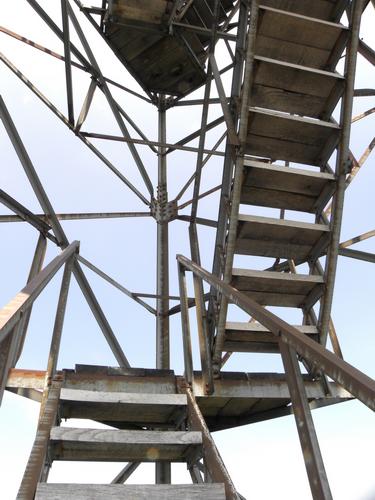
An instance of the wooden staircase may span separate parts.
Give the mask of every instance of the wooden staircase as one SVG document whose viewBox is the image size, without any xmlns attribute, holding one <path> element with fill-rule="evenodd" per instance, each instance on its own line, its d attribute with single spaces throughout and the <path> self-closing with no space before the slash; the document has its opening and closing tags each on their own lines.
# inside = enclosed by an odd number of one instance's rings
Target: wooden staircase
<svg viewBox="0 0 375 500">
<path fill-rule="evenodd" d="M 34 445 L 17 498 L 27 500 L 34 498 L 38 500 L 52 499 L 87 499 L 106 498 L 135 500 L 152 499 L 173 499 L 182 500 L 206 498 L 210 500 L 238 499 L 237 495 L 218 453 L 192 393 L 188 388 L 185 394 L 165 392 L 165 387 L 156 381 L 161 371 L 149 369 L 150 374 L 139 376 L 139 371 L 130 369 L 126 375 L 115 376 L 99 375 L 103 391 L 98 383 L 89 388 L 85 379 L 72 380 L 64 375 L 58 375 L 44 392 L 41 410 L 41 416 Z M 57 461 L 92 462 L 122 462 L 127 465 L 110 484 L 53 483 L 47 482 L 50 467 Z M 169 484 L 135 485 L 122 484 L 139 465 L 146 462 L 157 463 L 185 462 L 194 484 Z M 71 418 L 94 421 L 107 424 L 108 428 L 95 428 L 60 426 L 61 420 Z M 146 392 L 152 388 L 159 388 L 160 393 Z M 170 383 L 170 377 L 162 375 L 166 384 Z"/>
<path fill-rule="evenodd" d="M 253 54 L 249 79 L 247 130 L 243 144 L 244 158 L 237 161 L 232 190 L 222 273 L 224 280 L 262 305 L 300 309 L 301 322 L 295 326 L 303 335 L 307 335 L 319 342 L 326 338 L 327 325 L 322 319 L 327 290 L 327 270 L 321 267 L 318 258 L 330 252 L 333 218 L 330 222 L 322 212 L 337 190 L 337 178 L 328 163 L 340 142 L 343 128 L 331 116 L 345 90 L 345 78 L 335 70 L 347 43 L 349 30 L 338 21 L 347 5 L 347 1 L 301 1 L 265 0 L 260 2 L 257 13 L 250 14 L 257 17 L 252 46 Z M 214 373 L 218 376 L 224 352 L 279 352 L 277 339 L 265 328 L 256 322 L 242 323 L 227 320 L 228 303 L 223 297 L 218 307 L 217 332 L 214 340 L 213 357 Z M 268 258 L 269 265 L 262 269 L 235 266 L 238 256 L 246 256 L 251 266 L 250 256 Z M 314 308 L 320 303 L 319 314 Z"/>
</svg>

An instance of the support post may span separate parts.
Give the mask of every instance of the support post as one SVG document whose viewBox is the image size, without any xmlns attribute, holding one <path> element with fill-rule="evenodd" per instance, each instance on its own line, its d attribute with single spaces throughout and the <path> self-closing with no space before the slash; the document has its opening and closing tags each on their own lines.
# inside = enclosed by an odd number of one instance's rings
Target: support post
<svg viewBox="0 0 375 500">
<path fill-rule="evenodd" d="M 170 365 L 169 326 L 169 318 L 168 314 L 169 308 L 169 233 L 168 219 L 164 217 L 168 201 L 167 184 L 167 171 L 166 148 L 160 145 L 158 157 L 158 173 L 157 202 L 159 205 L 159 216 L 157 222 L 157 273 L 156 294 L 161 297 L 157 299 L 156 304 L 157 313 L 156 320 L 156 368 L 163 369 L 169 369 Z M 158 141 L 163 144 L 166 142 L 166 115 L 165 98 L 163 95 L 159 97 L 158 118 Z M 171 484 L 171 463 L 156 463 L 155 470 L 155 476 L 156 484 Z"/>
<path fill-rule="evenodd" d="M 160 146 L 158 160 L 158 173 L 157 202 L 159 206 L 159 215 L 157 222 L 157 281 L 156 286 L 158 298 L 156 304 L 157 313 L 156 326 L 156 367 L 162 369 L 169 369 L 170 362 L 169 345 L 169 318 L 167 314 L 169 309 L 169 232 L 168 221 L 164 219 L 163 215 L 168 202 L 167 185 L 167 169 L 166 152 L 165 147 Z M 162 143 L 166 143 L 166 119 L 165 98 L 161 96 L 159 102 L 158 140 Z"/>
<path fill-rule="evenodd" d="M 293 348 L 279 340 L 279 345 L 291 398 L 294 415 L 304 458 L 307 473 L 313 498 L 324 500 L 332 500 L 329 484 L 320 450 L 318 441 L 310 409 L 308 402 L 305 388 L 299 366 L 296 353 Z"/>
</svg>

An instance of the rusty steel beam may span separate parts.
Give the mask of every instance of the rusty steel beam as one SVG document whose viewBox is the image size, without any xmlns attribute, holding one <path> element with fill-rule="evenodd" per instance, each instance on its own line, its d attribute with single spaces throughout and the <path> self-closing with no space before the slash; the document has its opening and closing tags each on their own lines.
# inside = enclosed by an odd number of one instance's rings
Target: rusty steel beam
<svg viewBox="0 0 375 500">
<path fill-rule="evenodd" d="M 291 347 L 280 340 L 279 345 L 282 359 L 284 366 L 295 418 L 306 468 L 313 497 L 322 500 L 331 500 L 332 496 L 320 449 L 307 397 L 306 391 L 298 363 L 296 352 Z"/>
</svg>

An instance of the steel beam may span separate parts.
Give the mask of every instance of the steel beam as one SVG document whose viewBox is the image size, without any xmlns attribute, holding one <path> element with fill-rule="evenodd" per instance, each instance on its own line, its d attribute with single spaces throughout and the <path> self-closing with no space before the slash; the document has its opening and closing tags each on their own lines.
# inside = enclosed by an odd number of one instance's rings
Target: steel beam
<svg viewBox="0 0 375 500">
<path fill-rule="evenodd" d="M 28 283 L 41 271 L 45 257 L 47 245 L 46 239 L 43 235 L 39 235 L 30 270 L 27 282 Z M 32 310 L 32 305 L 24 314 L 19 324 L 19 329 L 16 349 L 15 352 L 15 357 L 13 363 L 15 366 L 22 352 L 23 347 L 25 339 Z"/>
<path fill-rule="evenodd" d="M 154 315 L 156 315 L 156 310 L 148 304 L 142 300 L 134 293 L 129 290 L 102 271 L 86 259 L 81 256 L 78 256 L 78 260 L 92 271 L 94 272 L 123 293 L 141 305 Z"/>
<path fill-rule="evenodd" d="M 61 0 L 61 10 L 62 16 L 63 36 L 64 49 L 65 67 L 65 72 L 66 88 L 67 96 L 68 118 L 71 125 L 74 125 L 74 113 L 73 90 L 72 72 L 71 57 L 70 38 L 69 29 L 69 21 L 67 9 L 67 0 Z"/>
<path fill-rule="evenodd" d="M 157 298 L 156 307 L 157 312 L 156 331 L 156 368 L 169 369 L 170 364 L 169 343 L 169 319 L 168 315 L 169 305 L 169 235 L 168 220 L 157 220 L 157 247 L 156 280 L 156 294 L 162 298 Z M 157 200 L 162 214 L 168 202 L 167 183 L 167 169 L 166 150 L 163 146 L 159 147 L 158 164 L 158 177 Z M 166 137 L 166 117 L 165 100 L 163 96 L 160 98 L 158 114 L 158 138 L 161 143 L 165 143 Z"/>
<path fill-rule="evenodd" d="M 325 500 L 331 500 L 332 497 L 315 429 L 303 381 L 297 359 L 297 355 L 293 348 L 281 341 L 279 343 L 281 355 L 284 366 L 292 403 L 293 411 L 299 436 L 313 498 Z"/>
</svg>

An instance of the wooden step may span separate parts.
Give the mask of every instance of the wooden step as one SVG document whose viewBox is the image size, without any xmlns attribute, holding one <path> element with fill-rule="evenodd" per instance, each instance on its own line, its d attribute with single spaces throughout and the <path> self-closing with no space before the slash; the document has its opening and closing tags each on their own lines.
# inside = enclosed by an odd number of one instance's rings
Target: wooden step
<svg viewBox="0 0 375 500">
<path fill-rule="evenodd" d="M 316 259 L 327 247 L 329 240 L 329 227 L 326 225 L 301 222 L 266 217 L 254 216 L 239 214 L 237 228 L 237 235 L 235 247 L 235 253 L 238 254 L 291 259 L 299 261 L 304 261 L 311 257 Z"/>
<path fill-rule="evenodd" d="M 71 484 L 49 483 L 39 483 L 36 492 L 35 500 L 102 500 L 199 500 L 226 500 L 224 485 L 220 483 L 200 484 L 147 485 L 97 484 Z"/>
<path fill-rule="evenodd" d="M 311 275 L 289 274 L 285 273 L 234 268 L 232 271 L 232 278 L 231 285 L 238 290 L 243 292 L 261 305 L 267 305 L 289 307 L 301 307 L 313 305 L 322 295 L 324 290 L 324 281 L 321 276 Z"/>
<path fill-rule="evenodd" d="M 251 106 L 271 109 L 289 113 L 317 118 L 329 118 L 337 104 L 344 90 L 345 79 L 339 74 L 275 60 L 264 57 L 256 56 L 255 61 L 254 79 L 250 97 Z"/>
<path fill-rule="evenodd" d="M 240 202 L 246 204 L 314 213 L 319 210 L 322 210 L 333 194 L 335 187 L 335 179 L 332 174 L 312 171 L 281 166 L 253 160 L 246 160 Z"/>
<path fill-rule="evenodd" d="M 202 443 L 202 437 L 200 432 L 166 431 L 149 431 L 145 430 L 137 431 L 59 427 L 55 427 L 51 429 L 50 440 L 50 452 L 52 460 L 97 461 L 139 461 L 143 462 L 168 461 L 186 461 L 195 454 L 200 455 L 200 450 Z"/>
<path fill-rule="evenodd" d="M 315 18 L 334 22 L 339 20 L 345 8 L 349 4 L 348 0 L 269 0 L 261 0 L 261 4 L 266 6 Z"/>
<path fill-rule="evenodd" d="M 224 349 L 222 350 L 233 352 L 250 352 L 273 353 L 279 353 L 278 341 L 277 337 L 273 334 L 264 326 L 253 322 L 226 322 Z M 295 328 L 299 330 L 303 334 L 307 335 L 315 340 L 318 340 L 318 330 L 315 326 L 305 325 L 296 325 Z"/>
<path fill-rule="evenodd" d="M 186 395 L 178 394 L 161 394 L 110 392 L 87 390 L 68 389 L 62 388 L 60 398 L 60 416 L 63 418 L 83 418 L 109 422 L 136 423 L 141 426 L 149 424 L 158 425 L 172 425 L 181 415 L 187 404 Z"/>
<path fill-rule="evenodd" d="M 246 154 L 264 157 L 266 156 L 274 160 L 281 160 L 318 166 L 325 165 L 333 152 L 339 140 L 340 128 L 334 123 L 288 115 L 254 108 L 250 108 L 248 122 L 248 133 L 246 143 Z"/>
<path fill-rule="evenodd" d="M 261 6 L 257 34 L 255 53 L 257 55 L 295 64 L 322 69 L 331 69 L 335 67 L 343 51 L 348 34 L 348 30 L 342 25 L 300 15 L 268 7 Z"/>
</svg>

